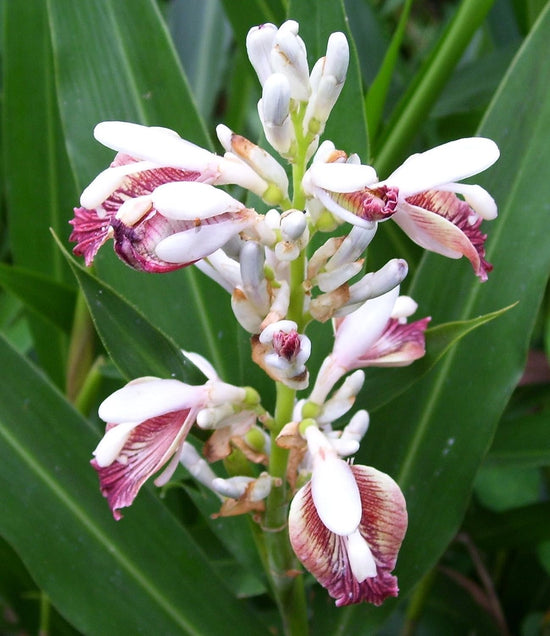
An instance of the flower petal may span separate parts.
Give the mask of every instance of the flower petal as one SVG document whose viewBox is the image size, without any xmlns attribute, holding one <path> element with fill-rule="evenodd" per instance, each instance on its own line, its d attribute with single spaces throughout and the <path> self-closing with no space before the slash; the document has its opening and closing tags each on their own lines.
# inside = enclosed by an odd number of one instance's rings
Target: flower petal
<svg viewBox="0 0 550 636">
<path fill-rule="evenodd" d="M 131 505 L 144 482 L 161 468 L 183 443 L 189 428 L 193 422 L 192 411 L 182 410 L 147 419 L 132 430 L 116 459 L 107 466 L 101 466 L 96 458 L 90 463 L 98 473 L 102 493 L 107 499 L 115 519 L 119 520 L 122 516 L 118 509 Z"/>
<path fill-rule="evenodd" d="M 414 242 L 424 248 L 451 258 L 459 258 L 464 255 L 470 260 L 475 272 L 483 282 L 493 267 L 486 261 L 484 243 L 487 235 L 480 233 L 481 218 L 477 216 L 466 202 L 461 200 L 452 192 L 431 190 L 414 195 L 399 204 L 398 209 L 393 218 L 396 222 Z"/>
<path fill-rule="evenodd" d="M 187 385 L 177 380 L 150 378 L 141 378 L 130 383 L 112 394 L 102 402 L 98 410 L 99 416 L 106 422 L 117 424 L 132 421 L 141 421 L 170 412 L 187 408 L 202 402 L 205 390 L 204 386 L 195 386 Z"/>
<path fill-rule="evenodd" d="M 224 245 L 237 234 L 253 223 L 255 216 L 249 210 L 245 209 L 240 212 L 223 214 L 212 218 L 207 218 L 193 225 L 184 231 L 174 233 L 159 241 L 155 248 L 155 254 L 163 262 L 176 264 L 181 263 L 189 264 L 208 256 Z"/>
<path fill-rule="evenodd" d="M 226 213 L 238 212 L 245 209 L 244 205 L 222 190 L 207 184 L 195 181 L 180 181 L 163 184 L 152 193 L 153 206 L 164 216 L 174 220 L 190 220 L 211 218 Z"/>
<path fill-rule="evenodd" d="M 362 602 L 369 602 L 379 606 L 387 597 L 398 595 L 397 579 L 392 574 L 407 525 L 407 516 L 404 498 L 397 484 L 388 476 L 370 467 L 351 465 L 361 497 L 362 515 L 358 531 L 370 550 L 365 550 L 357 536 L 352 537 L 351 544 L 348 537 L 335 534 L 322 523 L 313 500 L 310 481 L 297 492 L 291 504 L 289 516 L 289 537 L 295 553 L 303 564 L 328 591 L 339 606 Z M 376 576 L 367 576 L 373 573 L 371 559 L 376 563 Z M 350 548 L 352 552 L 353 568 L 350 562 Z"/>
<path fill-rule="evenodd" d="M 493 164 L 498 158 L 500 153 L 497 144 L 488 138 L 474 137 L 456 140 L 439 146 L 422 153 L 416 154 L 410 157 L 382 183 L 400 188 L 400 196 L 407 196 L 411 194 L 435 188 L 441 185 L 461 180 L 481 172 Z"/>
</svg>

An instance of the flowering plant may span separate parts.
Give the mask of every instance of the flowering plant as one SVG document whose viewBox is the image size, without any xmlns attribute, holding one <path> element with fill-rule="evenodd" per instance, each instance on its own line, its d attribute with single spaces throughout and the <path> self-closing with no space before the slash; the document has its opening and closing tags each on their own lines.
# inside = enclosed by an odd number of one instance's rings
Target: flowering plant
<svg viewBox="0 0 550 636">
<path fill-rule="evenodd" d="M 500 255 L 528 234 L 519 223 L 510 231 L 508 177 L 518 174 L 501 123 L 515 95 L 511 78 L 488 112 L 498 124 L 466 128 L 466 135 L 439 135 L 437 143 L 414 142 L 423 109 L 414 103 L 429 94 L 421 74 L 417 90 L 385 123 L 383 110 L 411 2 L 407 2 L 392 45 L 363 103 L 357 56 L 340 4 L 312 10 L 322 26 L 314 39 L 305 5 L 292 7 L 291 16 L 254 25 L 226 10 L 244 37 L 246 54 L 260 86 L 254 119 L 216 123 L 218 151 L 210 142 L 184 82 L 169 85 L 168 99 L 153 80 L 157 68 L 129 73 L 134 80 L 147 77 L 149 91 L 130 97 L 131 85 L 112 83 L 108 109 L 98 109 L 93 135 L 108 152 L 90 162 L 86 157 L 97 150 L 81 131 L 67 135 L 67 151 L 79 184 L 80 201 L 70 220 L 74 259 L 57 242 L 82 291 L 15 270 L 9 274 L 43 289 L 21 297 L 59 330 L 65 324 L 44 297 L 53 296 L 56 307 L 75 306 L 65 373 L 67 399 L 97 424 L 93 433 L 80 415 L 7 346 L 4 354 L 13 377 L 5 381 L 6 423 L 20 412 L 11 403 L 30 404 L 29 424 L 45 420 L 67 451 L 46 452 L 48 468 L 26 432 L 4 435 L 18 460 L 18 476 L 28 456 L 45 498 L 61 501 L 57 533 L 79 564 L 82 545 L 96 555 L 103 577 L 109 572 L 119 593 L 132 595 L 133 619 L 107 602 L 109 620 L 97 616 L 105 595 L 90 595 L 93 585 L 74 583 L 77 599 L 72 610 L 63 601 L 68 579 L 61 584 L 31 557 L 32 571 L 70 621 L 84 632 L 113 633 L 137 625 L 146 632 L 189 633 L 220 630 L 304 634 L 329 615 L 336 631 L 353 624 L 351 632 L 380 624 L 441 555 L 461 523 L 474 478 L 517 377 L 518 363 L 494 361 L 492 333 L 508 336 L 517 359 L 524 357 L 549 263 L 542 258 L 521 295 L 510 281 L 524 269 Z M 71 86 L 87 86 L 68 73 L 63 20 L 82 21 L 70 7 L 56 0 L 48 8 L 63 126 L 71 128 Z M 112 17 L 100 18 L 94 7 L 85 9 L 109 31 L 123 18 L 125 3 L 111 5 Z M 177 69 L 165 33 L 153 30 L 169 70 Z M 467 33 L 457 15 L 445 41 L 456 42 Z M 30 377 L 42 401 L 27 402 L 21 391 Z M 26 553 L 25 543 L 8 523 L 4 531 L 19 552 Z M 500 379 L 487 401 L 479 387 L 488 376 Z M 123 35 L 126 59 L 144 53 Z M 162 24 L 148 0 L 139 0 L 153 24 Z M 509 312 L 526 328 L 510 334 Z M 48 343 L 37 322 L 36 352 Z M 179 95 L 186 117 L 169 115 L 172 111 Z M 144 108 L 140 115 L 120 106 L 130 100 Z M 464 3 L 473 25 L 484 16 Z M 80 421 L 79 430 L 62 428 L 65 421 Z M 507 311 L 517 299 L 525 305 Z M 102 342 L 94 340 L 92 321 Z"/>
</svg>

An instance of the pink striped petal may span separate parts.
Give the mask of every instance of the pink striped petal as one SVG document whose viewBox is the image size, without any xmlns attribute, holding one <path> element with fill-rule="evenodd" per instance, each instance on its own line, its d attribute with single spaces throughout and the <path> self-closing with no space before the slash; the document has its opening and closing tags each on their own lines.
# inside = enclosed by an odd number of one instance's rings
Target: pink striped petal
<svg viewBox="0 0 550 636">
<path fill-rule="evenodd" d="M 123 518 L 118 509 L 131 505 L 145 481 L 160 470 L 173 455 L 180 452 L 190 427 L 194 421 L 194 411 L 186 410 L 176 411 L 146 420 L 134 428 L 126 440 L 116 459 L 106 466 L 100 466 L 95 458 L 90 463 L 98 473 L 102 495 L 107 499 L 115 520 Z M 108 424 L 107 431 L 111 430 L 113 426 Z"/>
<path fill-rule="evenodd" d="M 404 498 L 397 484 L 388 476 L 370 467 L 351 465 L 361 497 L 362 514 L 358 532 L 367 545 L 363 544 L 357 535 L 339 535 L 332 532 L 323 524 L 315 507 L 309 482 L 297 492 L 292 502 L 289 515 L 289 532 L 290 540 L 297 557 L 336 601 L 336 605 L 340 606 L 362 602 L 369 602 L 379 606 L 386 598 L 398 595 L 397 579 L 391 573 L 395 566 L 398 553 L 407 528 L 407 516 Z M 376 576 L 368 576 L 373 572 L 371 559 L 375 560 Z M 349 550 L 353 550 L 352 556 L 353 568 Z"/>
<path fill-rule="evenodd" d="M 480 226 L 482 220 L 465 201 L 461 200 L 453 192 L 432 190 L 419 193 L 399 202 L 397 211 L 392 217 L 414 242 L 424 248 L 451 258 L 459 258 L 464 255 L 470 260 L 475 272 L 484 282 L 493 268 L 485 259 L 485 244 L 486 235 L 481 233 Z"/>
</svg>

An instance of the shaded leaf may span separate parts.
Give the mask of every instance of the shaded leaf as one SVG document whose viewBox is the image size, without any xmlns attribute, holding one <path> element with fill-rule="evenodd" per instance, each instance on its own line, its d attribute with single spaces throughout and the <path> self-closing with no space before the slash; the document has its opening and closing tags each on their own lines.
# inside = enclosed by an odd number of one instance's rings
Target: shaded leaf
<svg viewBox="0 0 550 636">
<path fill-rule="evenodd" d="M 57 282 L 46 275 L 21 268 L 0 264 L 0 284 L 11 291 L 17 297 L 30 309 L 49 321 L 56 327 L 69 334 L 72 324 L 72 316 L 76 299 L 76 292 L 66 284 Z"/>
<path fill-rule="evenodd" d="M 124 633 L 143 634 L 203 634 L 207 632 L 231 634 L 265 634 L 265 629 L 251 612 L 245 612 L 184 528 L 178 524 L 157 499 L 144 490 L 122 522 L 115 523 L 98 489 L 97 478 L 88 463 L 91 449 L 97 444 L 98 434 L 29 363 L 0 338 L 0 350 L 5 376 L 0 387 L 0 485 L 3 495 L 3 513 L 0 517 L 0 532 L 20 555 L 38 585 L 47 592 L 53 603 L 82 633 L 106 636 Z"/>
<path fill-rule="evenodd" d="M 147 320 L 145 316 L 107 285 L 93 276 L 83 267 L 75 262 L 60 245 L 84 293 L 92 319 L 108 353 L 121 372 L 128 380 L 145 376 L 154 376 L 162 378 L 173 377 L 191 384 L 198 384 L 204 382 L 204 376 L 182 353 L 171 340 Z"/>
</svg>

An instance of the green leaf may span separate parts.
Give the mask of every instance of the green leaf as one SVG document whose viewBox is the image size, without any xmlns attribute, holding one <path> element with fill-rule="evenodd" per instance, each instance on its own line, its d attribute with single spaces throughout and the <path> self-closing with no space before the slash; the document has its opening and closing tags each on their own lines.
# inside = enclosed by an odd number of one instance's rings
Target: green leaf
<svg viewBox="0 0 550 636">
<path fill-rule="evenodd" d="M 204 376 L 182 353 L 174 343 L 157 328 L 147 320 L 145 316 L 107 285 L 93 276 L 83 267 L 75 262 L 60 245 L 84 293 L 94 323 L 107 351 L 124 376 L 128 379 L 152 375 L 163 378 L 173 377 L 192 384 L 204 382 Z"/>
<path fill-rule="evenodd" d="M 52 59 L 45 2 L 28 3 L 11 2 L 3 4 L 5 23 L 3 57 L 3 89 L 4 93 L 2 131 L 6 196 L 12 257 L 16 265 L 47 276 L 58 283 L 70 281 L 70 273 L 58 252 L 48 230 L 52 226 L 60 236 L 67 237 L 70 229 L 68 222 L 71 202 L 75 199 L 75 189 L 70 174 L 62 136 L 53 81 Z M 64 385 L 67 340 L 59 329 L 35 315 L 29 315 L 29 323 L 38 357 L 43 367 L 60 387 Z"/>
<path fill-rule="evenodd" d="M 501 157 L 497 164 L 475 180 L 494 195 L 499 207 L 499 217 L 488 228 L 488 258 L 495 265 L 487 283 L 479 284 L 466 261 L 448 261 L 431 253 L 424 257 L 410 293 L 418 301 L 421 312 L 431 315 L 435 323 L 451 320 L 462 320 L 487 313 L 490 309 L 519 301 L 518 306 L 497 320 L 478 329 L 460 342 L 438 366 L 396 400 L 376 413 L 372 422 L 365 454 L 356 460 L 371 464 L 393 476 L 403 489 L 409 508 L 409 529 L 399 558 L 397 571 L 402 594 L 406 594 L 424 573 L 433 566 L 459 527 L 469 499 L 475 474 L 491 443 L 499 419 L 524 368 L 530 339 L 550 270 L 550 253 L 548 249 L 550 185 L 545 167 L 550 158 L 546 135 L 550 112 L 550 67 L 546 64 L 547 34 L 550 27 L 550 11 L 548 7 L 519 52 L 499 89 L 479 131 L 480 135 L 493 138 L 500 147 Z M 388 615 L 394 605 L 391 601 L 378 610 L 361 608 L 345 611 L 342 621 L 358 620 L 363 633 Z"/>
<path fill-rule="evenodd" d="M 409 366 L 404 368 L 370 369 L 367 373 L 363 392 L 367 397 L 369 411 L 375 411 L 403 392 L 427 373 L 444 355 L 450 348 L 475 329 L 499 317 L 514 306 L 509 306 L 482 316 L 466 320 L 437 325 L 426 332 L 426 354 L 420 359 Z"/>
<path fill-rule="evenodd" d="M 392 114 L 386 126 L 385 132 L 375 150 L 375 167 L 383 178 L 404 159 L 408 146 L 417 134 L 419 128 L 438 97 L 472 37 L 485 18 L 495 0 L 462 0 L 452 20 L 441 35 L 436 45 L 414 78 Z"/>
<path fill-rule="evenodd" d="M 0 482 L 3 500 L 3 513 L 0 517 L 0 532 L 19 554 L 36 582 L 49 596 L 54 604 L 82 633 L 106 636 L 124 633 L 141 634 L 265 634 L 266 627 L 260 624 L 253 613 L 235 599 L 186 530 L 180 526 L 161 503 L 144 490 L 121 522 L 114 522 L 99 491 L 96 476 L 87 462 L 98 437 L 91 427 L 31 365 L 0 338 L 0 356 L 3 362 L 4 376 L 0 389 Z"/>
<path fill-rule="evenodd" d="M 0 284 L 17 296 L 30 309 L 49 321 L 56 327 L 69 334 L 72 324 L 72 318 L 76 296 L 75 291 L 66 284 L 57 282 L 48 276 L 18 267 L 0 264 Z"/>
<path fill-rule="evenodd" d="M 516 418 L 510 421 L 505 421 L 500 424 L 485 463 L 489 466 L 512 466 L 524 468 L 546 466 L 550 465 L 550 441 L 549 437 L 550 423 L 550 414 L 544 412 L 539 414 Z"/>
</svg>

